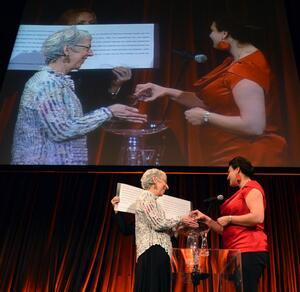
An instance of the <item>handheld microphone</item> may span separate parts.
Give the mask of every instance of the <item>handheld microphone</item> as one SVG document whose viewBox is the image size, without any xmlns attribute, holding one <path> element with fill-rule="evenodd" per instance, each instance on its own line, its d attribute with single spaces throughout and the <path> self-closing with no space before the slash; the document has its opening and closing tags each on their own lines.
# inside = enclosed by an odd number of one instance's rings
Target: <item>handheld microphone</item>
<svg viewBox="0 0 300 292">
<path fill-rule="evenodd" d="M 223 201 L 224 200 L 224 196 L 222 195 L 217 195 L 219 196 L 207 198 L 203 200 L 203 202 L 207 202 L 218 201 Z"/>
<path fill-rule="evenodd" d="M 198 63 L 205 63 L 207 60 L 207 56 L 203 54 L 194 54 L 183 50 L 173 49 L 173 52 L 178 55 L 186 59 L 191 59 L 197 62 Z"/>
</svg>

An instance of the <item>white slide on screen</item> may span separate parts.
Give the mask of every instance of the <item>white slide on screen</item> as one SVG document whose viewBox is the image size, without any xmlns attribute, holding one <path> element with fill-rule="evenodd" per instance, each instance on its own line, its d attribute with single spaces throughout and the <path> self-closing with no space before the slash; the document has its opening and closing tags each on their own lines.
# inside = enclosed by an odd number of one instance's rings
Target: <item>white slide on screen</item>
<svg viewBox="0 0 300 292">
<path fill-rule="evenodd" d="M 89 57 L 82 66 L 81 69 L 109 69 L 119 66 L 131 68 L 153 68 L 155 64 L 155 24 L 112 24 L 110 25 L 78 25 L 77 28 L 88 31 L 92 36 L 92 46 L 93 56 Z M 8 70 L 39 70 L 45 65 L 41 50 L 42 45 L 49 35 L 68 26 L 48 25 L 20 25 L 8 67 Z"/>
</svg>

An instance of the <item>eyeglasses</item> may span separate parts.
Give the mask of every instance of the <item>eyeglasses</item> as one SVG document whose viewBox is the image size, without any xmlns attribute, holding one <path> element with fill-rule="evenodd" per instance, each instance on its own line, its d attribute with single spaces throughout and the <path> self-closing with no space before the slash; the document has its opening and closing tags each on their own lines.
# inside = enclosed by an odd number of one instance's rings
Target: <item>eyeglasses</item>
<svg viewBox="0 0 300 292">
<path fill-rule="evenodd" d="M 79 45 L 73 45 L 76 47 L 80 47 L 84 48 L 88 51 L 92 50 L 91 49 L 91 45 L 83 45 L 77 44 Z"/>
<path fill-rule="evenodd" d="M 169 187 L 166 181 L 160 178 L 156 178 L 165 185 L 166 189 L 169 189 Z"/>
</svg>

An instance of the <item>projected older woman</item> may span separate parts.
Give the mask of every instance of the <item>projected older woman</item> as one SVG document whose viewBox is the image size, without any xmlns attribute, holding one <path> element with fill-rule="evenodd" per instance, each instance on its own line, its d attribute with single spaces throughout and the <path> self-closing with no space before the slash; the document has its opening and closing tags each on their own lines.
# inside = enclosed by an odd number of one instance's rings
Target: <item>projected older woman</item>
<svg viewBox="0 0 300 292">
<path fill-rule="evenodd" d="M 137 199 L 135 212 L 137 259 L 137 263 L 134 290 L 136 292 L 144 292 L 171 291 L 171 270 L 170 259 L 172 252 L 172 248 L 170 236 L 172 229 L 177 227 L 182 224 L 192 227 L 198 227 L 198 225 L 189 215 L 176 217 L 167 219 L 164 211 L 156 199 L 163 195 L 168 188 L 166 174 L 161 170 L 153 168 L 146 171 L 141 178 L 141 183 L 144 190 Z"/>
<path fill-rule="evenodd" d="M 139 113 L 137 109 L 126 105 L 116 104 L 106 107 L 101 107 L 87 114 L 83 114 L 81 103 L 74 91 L 74 84 L 68 73 L 72 70 L 78 70 L 87 58 L 93 55 L 91 48 L 92 37 L 87 31 L 79 30 L 74 26 L 57 32 L 49 36 L 44 43 L 42 49 L 47 65 L 44 69 L 34 74 L 26 84 L 21 100 L 14 135 L 14 139 L 12 151 L 12 164 L 72 165 L 84 165 L 88 163 L 88 152 L 86 138 L 86 134 L 94 130 L 112 118 L 116 118 L 139 123 L 146 122 L 146 116 Z"/>
</svg>

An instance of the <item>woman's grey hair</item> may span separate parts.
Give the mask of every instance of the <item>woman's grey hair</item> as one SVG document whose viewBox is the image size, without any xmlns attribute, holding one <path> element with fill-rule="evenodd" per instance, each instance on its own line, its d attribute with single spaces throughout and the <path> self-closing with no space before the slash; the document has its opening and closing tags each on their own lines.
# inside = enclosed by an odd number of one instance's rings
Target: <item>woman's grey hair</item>
<svg viewBox="0 0 300 292">
<path fill-rule="evenodd" d="M 154 168 L 151 169 L 149 169 L 145 172 L 144 173 L 141 178 L 141 185 L 144 190 L 148 190 L 154 183 L 153 181 L 153 177 L 163 178 L 166 177 L 166 173 L 158 169 Z"/>
<path fill-rule="evenodd" d="M 77 30 L 76 26 L 72 26 L 56 32 L 52 34 L 47 38 L 43 44 L 42 48 L 42 52 L 45 58 L 46 65 L 58 59 L 59 57 L 64 56 L 64 46 L 73 47 L 83 41 L 85 38 L 92 39 L 91 35 L 88 31 L 82 30 Z"/>
</svg>

